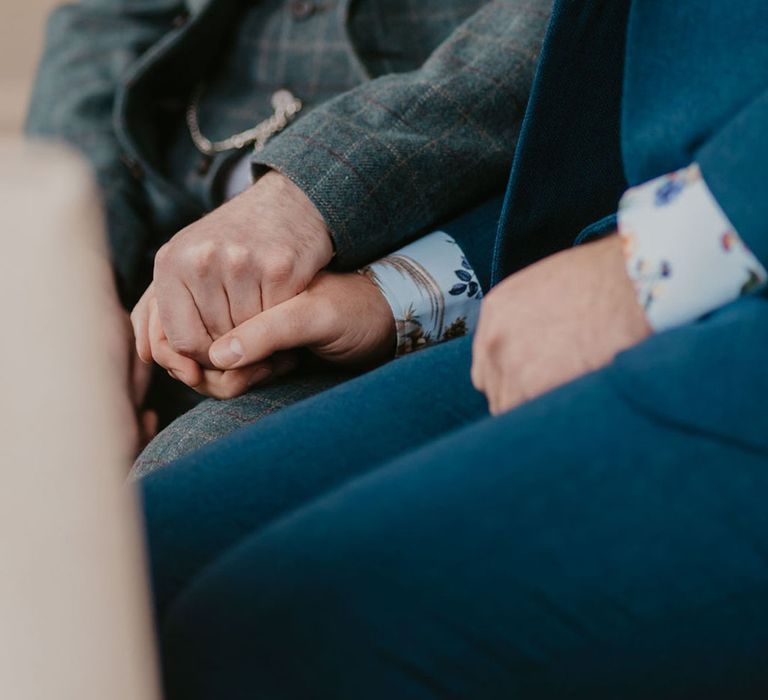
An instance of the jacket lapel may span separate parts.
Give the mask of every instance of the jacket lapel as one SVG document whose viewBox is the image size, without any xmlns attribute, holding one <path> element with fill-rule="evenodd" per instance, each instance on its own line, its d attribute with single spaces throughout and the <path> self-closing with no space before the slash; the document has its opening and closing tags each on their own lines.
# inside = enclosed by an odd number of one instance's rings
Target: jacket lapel
<svg viewBox="0 0 768 700">
<path fill-rule="evenodd" d="M 517 149 L 498 232 L 494 260 L 494 282 L 541 258 L 572 245 L 583 228 L 614 212 L 625 186 L 620 145 L 620 123 L 626 26 L 631 0 L 559 0 L 555 5 Z"/>
</svg>

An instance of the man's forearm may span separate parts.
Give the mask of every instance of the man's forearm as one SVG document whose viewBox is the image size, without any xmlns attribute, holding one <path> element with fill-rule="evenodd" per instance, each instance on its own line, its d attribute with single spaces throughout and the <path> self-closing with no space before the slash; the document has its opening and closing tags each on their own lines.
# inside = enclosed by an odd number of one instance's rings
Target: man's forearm
<svg viewBox="0 0 768 700">
<path fill-rule="evenodd" d="M 458 28 L 417 72 L 385 76 L 367 83 L 319 107 L 269 143 L 255 158 L 256 167 L 278 169 L 294 181 L 310 198 L 323 215 L 334 238 L 339 266 L 346 268 L 358 267 L 387 253 L 430 224 L 463 209 L 502 186 L 513 155 L 550 9 L 549 0 L 511 0 L 489 3 Z"/>
</svg>

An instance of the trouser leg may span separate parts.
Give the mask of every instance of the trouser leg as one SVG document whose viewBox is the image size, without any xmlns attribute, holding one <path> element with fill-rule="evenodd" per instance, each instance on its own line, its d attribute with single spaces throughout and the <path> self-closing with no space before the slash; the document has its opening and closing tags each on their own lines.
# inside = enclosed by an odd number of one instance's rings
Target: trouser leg
<svg viewBox="0 0 768 700">
<path fill-rule="evenodd" d="M 469 379 L 471 341 L 467 337 L 417 353 L 267 417 L 143 479 L 142 488 L 156 602 L 159 616 L 181 587 L 210 560 L 258 528 L 385 461 L 487 414 L 485 398 L 474 390 Z"/>
<path fill-rule="evenodd" d="M 316 698 L 390 700 L 447 698 L 602 699 L 757 698 L 768 694 L 768 473 L 766 455 L 660 422 L 629 404 L 602 372 L 581 380 L 499 418 L 486 418 L 352 480 L 245 537 L 199 573 L 172 605 L 161 628 L 168 697 L 190 700 L 213 698 L 275 700 Z"/>
</svg>

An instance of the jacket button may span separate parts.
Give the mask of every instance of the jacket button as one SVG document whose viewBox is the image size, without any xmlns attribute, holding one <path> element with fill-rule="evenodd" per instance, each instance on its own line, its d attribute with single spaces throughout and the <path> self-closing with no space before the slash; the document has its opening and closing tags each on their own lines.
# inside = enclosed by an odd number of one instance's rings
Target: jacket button
<svg viewBox="0 0 768 700">
<path fill-rule="evenodd" d="M 308 18 L 316 9 L 316 4 L 310 0 L 292 0 L 290 8 L 292 14 L 295 19 L 299 20 Z"/>
<path fill-rule="evenodd" d="M 144 180 L 145 173 L 141 164 L 136 160 L 124 154 L 121 159 L 133 178 L 139 181 Z"/>
<path fill-rule="evenodd" d="M 172 21 L 172 26 L 177 29 L 184 27 L 188 22 L 190 18 L 190 13 L 185 11 L 175 16 Z"/>
</svg>

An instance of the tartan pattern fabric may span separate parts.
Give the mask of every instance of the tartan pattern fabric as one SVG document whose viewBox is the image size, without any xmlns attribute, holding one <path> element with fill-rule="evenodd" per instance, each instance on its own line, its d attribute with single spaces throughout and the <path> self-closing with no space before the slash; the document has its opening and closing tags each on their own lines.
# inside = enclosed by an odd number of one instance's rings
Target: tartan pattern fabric
<svg viewBox="0 0 768 700">
<path fill-rule="evenodd" d="M 304 107 L 300 119 L 314 108 L 378 75 L 416 70 L 443 41 L 468 17 L 484 4 L 485 0 L 375 0 L 313 2 L 311 14 L 297 20 L 292 13 L 293 4 L 284 0 L 262 0 L 241 10 L 230 40 L 213 63 L 199 110 L 200 123 L 204 133 L 215 141 L 250 127 L 272 115 L 271 96 L 275 91 L 287 88 L 303 101 Z M 201 205 L 209 208 L 220 201 L 219 180 L 199 172 L 200 154 L 192 144 L 185 123 L 177 118 L 167 171 L 180 187 L 196 197 Z"/>
<path fill-rule="evenodd" d="M 356 86 L 366 79 L 366 72 L 351 50 L 344 31 L 344 9 L 347 3 L 326 1 L 307 18 L 296 19 L 292 14 L 291 3 L 284 0 L 263 0 L 242 8 L 236 22 L 237 27 L 203 79 L 205 86 L 198 112 L 200 125 L 205 135 L 214 140 L 220 140 L 251 127 L 272 115 L 271 97 L 277 90 L 288 89 L 302 100 L 304 115 L 315 106 Z M 167 172 L 182 188 L 198 197 L 201 204 L 211 206 L 217 201 L 215 192 L 210 191 L 217 181 L 197 171 L 202 158 L 192 143 L 184 120 L 176 118 Z M 383 0 L 369 0 L 378 4 Z"/>
<path fill-rule="evenodd" d="M 153 251 L 180 228 L 202 215 L 211 203 L 198 197 L 201 184 L 188 182 L 194 155 L 185 133 L 182 114 L 196 83 L 211 81 L 200 110 L 202 127 L 213 137 L 243 129 L 264 117 L 274 87 L 293 87 L 309 108 L 294 125 L 273 139 L 257 161 L 279 169 L 299 184 L 321 210 L 335 238 L 339 266 L 349 268 L 372 261 L 436 220 L 445 218 L 504 185 L 551 3 L 540 0 L 314 0 L 312 13 L 297 19 L 289 1 L 266 0 L 83 0 L 53 12 L 26 128 L 33 135 L 62 138 L 81 150 L 94 166 L 103 191 L 115 268 L 125 304 L 134 303 L 150 278 Z M 201 186 L 212 185 L 212 175 Z"/>
<path fill-rule="evenodd" d="M 305 19 L 292 18 L 291 3 L 284 0 L 262 0 L 243 10 L 230 44 L 216 62 L 210 87 L 201 108 L 201 116 L 215 137 L 223 137 L 235 130 L 244 128 L 270 115 L 269 97 L 278 89 L 289 88 L 310 108 L 351 89 L 367 79 L 389 73 L 417 70 L 435 49 L 464 21 L 484 4 L 485 0 L 364 0 L 350 3 L 343 0 L 331 0 L 313 3 L 314 11 Z"/>
<path fill-rule="evenodd" d="M 285 407 L 328 389 L 349 379 L 355 375 L 338 371 L 322 372 L 308 369 L 275 382 L 252 390 L 240 397 L 226 401 L 207 399 L 177 419 L 156 436 L 137 459 L 132 469 L 131 478 L 138 479 L 208 444 Z"/>
<path fill-rule="evenodd" d="M 380 76 L 318 107 L 274 139 L 254 159 L 255 165 L 279 170 L 294 180 L 321 211 L 334 237 L 339 268 L 353 268 L 368 263 L 398 247 L 431 224 L 454 215 L 503 187 L 509 169 L 550 10 L 549 3 L 541 0 L 509 0 L 486 3 L 447 38 L 418 70 Z"/>
<path fill-rule="evenodd" d="M 53 11 L 47 22 L 45 47 L 34 86 L 25 127 L 27 134 L 38 138 L 62 140 L 83 154 L 95 171 L 105 207 L 110 247 L 123 302 L 128 306 L 137 300 L 147 279 L 148 264 L 144 253 L 150 248 L 153 233 L 146 194 L 142 181 L 133 174 L 113 124 L 113 115 L 118 95 L 124 88 L 123 77 L 134 63 L 173 28 L 173 18 L 186 9 L 182 0 L 156 0 L 142 8 L 139 3 L 128 0 L 87 0 L 77 5 L 64 5 Z"/>
<path fill-rule="evenodd" d="M 391 73 L 403 73 L 418 69 L 438 46 L 449 37 L 451 33 L 485 4 L 486 0 L 365 0 L 351 3 L 349 10 L 349 34 L 358 56 L 370 79 Z"/>
</svg>

